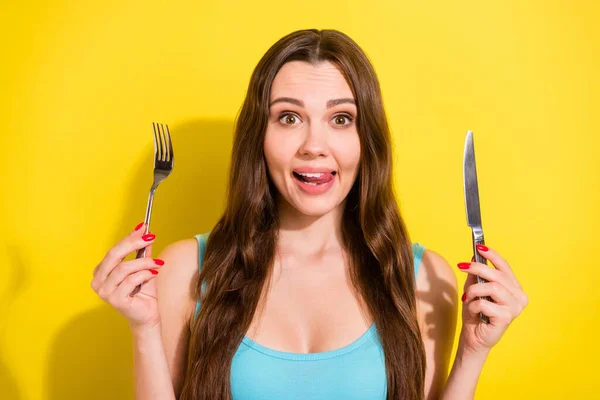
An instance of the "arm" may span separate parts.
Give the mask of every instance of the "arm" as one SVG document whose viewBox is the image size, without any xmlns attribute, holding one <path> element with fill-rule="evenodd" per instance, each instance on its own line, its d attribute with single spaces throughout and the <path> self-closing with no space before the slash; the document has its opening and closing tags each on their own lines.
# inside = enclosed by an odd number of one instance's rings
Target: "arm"
<svg viewBox="0 0 600 400">
<path fill-rule="evenodd" d="M 458 309 L 457 280 L 453 270 L 444 258 L 436 252 L 426 249 L 423 256 L 416 280 L 417 290 L 417 296 L 418 318 L 426 353 L 425 400 L 437 400 L 441 398 L 446 380 L 454 342 L 457 321 Z M 463 374 L 455 375 L 460 379 Z"/>
<path fill-rule="evenodd" d="M 493 249 L 486 246 L 477 247 L 477 251 L 487 260 L 491 261 L 493 268 L 481 263 L 475 262 L 474 257 L 467 267 L 460 270 L 468 274 L 464 286 L 464 302 L 462 308 L 462 325 L 456 360 L 443 393 L 442 400 L 454 400 L 473 399 L 478 379 L 491 349 L 498 342 L 514 319 L 520 314 L 529 302 L 528 298 L 509 264 Z M 489 325 L 481 322 L 479 314 L 483 313 L 489 317 Z M 477 283 L 476 276 L 480 276 L 488 282 L 482 283 Z M 480 300 L 476 298 L 490 296 L 492 301 Z"/>
<path fill-rule="evenodd" d="M 487 358 L 487 354 L 471 354 L 464 350 L 461 339 L 458 349 L 456 357 L 441 398 L 443 400 L 470 400 L 474 399 L 476 386 L 484 364 Z"/>
<path fill-rule="evenodd" d="M 171 381 L 160 330 L 160 324 L 152 328 L 147 329 L 143 331 L 133 331 L 133 354 L 134 376 L 134 385 L 135 399 L 176 399 Z"/>
<path fill-rule="evenodd" d="M 453 270 L 446 260 L 434 251 L 425 250 L 417 279 L 417 300 L 420 324 L 426 352 L 426 364 L 425 400 L 474 400 L 475 389 L 484 364 L 487 358 L 488 352 L 482 352 L 476 353 L 468 351 L 463 342 L 462 330 L 455 359 L 448 377 L 447 372 L 451 356 L 457 323 L 458 305 L 457 280 Z"/>
<path fill-rule="evenodd" d="M 133 331 L 135 399 L 176 399 L 181 391 L 185 374 L 186 362 L 189 337 L 189 321 L 195 306 L 194 288 L 192 283 L 197 273 L 198 263 L 198 247 L 195 239 L 186 239 L 173 243 L 166 247 L 158 257 L 166 262 L 155 279 L 156 283 L 159 312 L 161 317 L 161 322 L 157 326 L 141 331 Z"/>
</svg>

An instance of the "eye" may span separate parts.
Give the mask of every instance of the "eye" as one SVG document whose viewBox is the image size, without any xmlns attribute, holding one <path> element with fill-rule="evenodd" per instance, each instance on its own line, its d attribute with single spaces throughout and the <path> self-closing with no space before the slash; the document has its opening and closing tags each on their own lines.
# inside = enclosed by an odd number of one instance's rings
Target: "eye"
<svg viewBox="0 0 600 400">
<path fill-rule="evenodd" d="M 282 114 L 279 117 L 279 121 L 283 124 L 289 126 L 296 125 L 294 124 L 299 123 L 300 118 L 295 114 L 287 112 Z"/>
<path fill-rule="evenodd" d="M 350 115 L 346 114 L 339 114 L 335 116 L 334 117 L 334 124 L 338 126 L 347 126 L 351 124 L 353 120 L 353 119 Z M 348 121 L 345 124 L 344 121 Z"/>
</svg>

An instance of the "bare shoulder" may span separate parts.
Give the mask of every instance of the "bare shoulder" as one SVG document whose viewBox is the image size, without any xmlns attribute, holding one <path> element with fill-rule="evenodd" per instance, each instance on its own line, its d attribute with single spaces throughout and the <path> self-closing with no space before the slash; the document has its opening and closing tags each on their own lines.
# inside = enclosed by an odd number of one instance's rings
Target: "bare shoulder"
<svg viewBox="0 0 600 400">
<path fill-rule="evenodd" d="M 422 258 L 416 279 L 417 301 L 418 310 L 421 318 L 428 319 L 434 316 L 437 320 L 444 318 L 456 318 L 456 310 L 458 306 L 457 297 L 458 285 L 456 276 L 454 271 L 446 259 L 438 253 L 430 249 L 425 249 Z"/>
<path fill-rule="evenodd" d="M 195 295 L 198 267 L 198 244 L 195 238 L 186 238 L 172 243 L 163 249 L 158 258 L 162 259 L 165 263 L 156 279 L 157 281 L 157 293 L 161 304 L 161 308 L 174 311 L 187 322 L 194 311 L 195 305 Z"/>
<path fill-rule="evenodd" d="M 443 293 L 437 292 L 440 294 L 449 294 L 455 296 L 457 289 L 457 279 L 454 271 L 445 258 L 438 253 L 430 249 L 426 248 L 423 254 L 421 264 L 418 271 L 416 283 L 417 285 L 417 291 L 429 291 L 432 289 L 443 289 Z"/>
</svg>

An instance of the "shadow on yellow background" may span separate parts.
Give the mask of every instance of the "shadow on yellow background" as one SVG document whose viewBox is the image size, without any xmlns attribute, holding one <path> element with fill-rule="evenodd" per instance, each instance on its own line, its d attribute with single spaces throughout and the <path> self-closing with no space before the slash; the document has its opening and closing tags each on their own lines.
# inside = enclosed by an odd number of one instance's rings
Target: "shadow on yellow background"
<svg viewBox="0 0 600 400">
<path fill-rule="evenodd" d="M 169 126 L 173 144 L 175 165 L 172 174 L 159 186 L 155 195 L 150 230 L 158 236 L 152 252 L 155 257 L 169 243 L 210 230 L 218 218 L 223 207 L 233 132 L 233 121 L 223 120 L 192 120 Z M 49 400 L 70 399 L 132 399 L 133 394 L 131 334 L 125 319 L 107 304 L 103 304 L 70 320 L 58 331 L 52 342 L 46 379 Z M 152 162 L 154 154 L 151 138 L 151 129 L 148 129 L 148 144 L 143 156 L 151 162 L 143 166 L 134 174 L 127 193 L 115 200 L 127 199 L 126 212 L 121 220 L 143 219 L 152 172 Z M 128 234 L 132 228 L 115 231 L 112 238 L 115 243 Z M 194 227 L 201 231 L 189 231 Z M 126 259 L 133 259 L 133 254 Z"/>
</svg>

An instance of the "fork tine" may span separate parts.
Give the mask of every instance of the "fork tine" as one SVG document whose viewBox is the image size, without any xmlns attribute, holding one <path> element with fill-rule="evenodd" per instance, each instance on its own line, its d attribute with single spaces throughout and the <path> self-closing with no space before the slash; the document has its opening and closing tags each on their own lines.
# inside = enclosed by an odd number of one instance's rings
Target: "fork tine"
<svg viewBox="0 0 600 400">
<path fill-rule="evenodd" d="M 172 168 L 173 158 L 173 149 L 169 129 L 167 124 L 153 123 L 154 140 L 155 150 L 155 162 L 167 162 L 171 164 L 169 168 Z"/>
<path fill-rule="evenodd" d="M 162 139 L 161 124 L 157 123 L 157 136 L 158 142 L 159 152 L 157 156 L 157 161 L 162 161 L 163 155 L 163 146 Z"/>
<path fill-rule="evenodd" d="M 159 135 L 160 139 L 161 153 L 160 157 L 160 161 L 165 161 L 166 152 L 165 151 L 165 146 L 164 129 L 164 125 L 162 124 L 160 124 Z"/>
<path fill-rule="evenodd" d="M 166 127 L 168 148 L 167 155 L 167 159 L 170 163 L 173 159 L 173 149 L 169 129 L 167 124 Z"/>
<path fill-rule="evenodd" d="M 159 150 L 159 141 L 157 133 L 157 125 L 159 124 L 155 124 L 153 121 L 152 125 L 154 134 L 154 148 L 155 162 L 158 158 Z"/>
<path fill-rule="evenodd" d="M 162 147 L 161 161 L 166 161 L 167 155 L 167 146 L 165 136 L 165 129 L 163 124 L 160 124 L 161 128 L 161 149 Z"/>
</svg>

